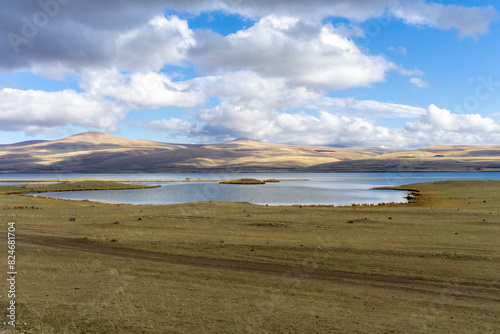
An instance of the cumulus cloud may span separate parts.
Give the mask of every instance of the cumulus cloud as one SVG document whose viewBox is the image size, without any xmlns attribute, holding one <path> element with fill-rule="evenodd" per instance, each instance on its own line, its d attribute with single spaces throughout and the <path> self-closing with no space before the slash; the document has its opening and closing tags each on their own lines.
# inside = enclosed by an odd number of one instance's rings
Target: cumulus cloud
<svg viewBox="0 0 500 334">
<path fill-rule="evenodd" d="M 164 64 L 180 64 L 185 60 L 185 56 L 189 48 L 195 45 L 193 33 L 189 28 L 187 22 L 174 16 L 168 19 L 164 17 L 158 16 L 149 21 L 147 25 L 127 32 L 120 35 L 116 40 L 115 57 L 119 68 L 126 70 L 150 70 L 157 71 L 163 68 Z"/>
<path fill-rule="evenodd" d="M 483 117 L 477 114 L 455 114 L 446 109 L 441 109 L 434 105 L 430 105 L 428 109 L 427 113 L 419 118 L 416 122 L 408 122 L 406 125 L 406 129 L 413 131 L 442 131 L 458 133 L 474 133 L 478 132 L 483 133 L 500 133 L 500 124 L 492 119 L 487 117 Z"/>
<path fill-rule="evenodd" d="M 286 78 L 266 78 L 254 72 L 246 70 L 230 72 L 220 75 L 207 77 L 193 80 L 198 84 L 210 95 L 218 97 L 223 100 L 230 100 L 233 105 L 243 105 L 253 108 L 265 108 L 269 109 L 278 108 L 286 108 L 301 107 L 310 103 L 322 97 L 323 93 L 315 89 L 302 86 L 289 86 Z"/>
<path fill-rule="evenodd" d="M 294 144 L 321 145 L 355 145 L 369 147 L 414 148 L 439 145 L 470 144 L 484 145 L 496 143 L 500 137 L 500 125 L 492 120 L 478 115 L 458 115 L 432 105 L 426 110 L 413 110 L 421 115 L 417 121 L 407 123 L 405 128 L 393 128 L 377 125 L 371 119 L 347 114 L 337 114 L 331 111 L 317 110 L 312 113 L 289 113 L 278 110 L 253 109 L 243 106 L 235 106 L 228 102 L 224 102 L 214 108 L 202 110 L 195 116 L 200 124 L 179 122 L 175 119 L 166 121 L 162 120 L 148 126 L 162 130 L 178 130 L 183 135 L 189 136 L 198 142 L 220 142 L 238 138 L 251 138 L 264 141 Z"/>
<path fill-rule="evenodd" d="M 392 7 L 391 11 L 393 15 L 408 24 L 415 25 L 424 25 L 445 30 L 453 28 L 458 29 L 460 37 L 470 36 L 474 37 L 488 32 L 490 23 L 498 18 L 498 14 L 496 10 L 493 6 L 481 7 L 469 7 L 454 5 L 446 5 L 435 3 L 428 3 L 422 0 L 414 1 L 403 1 Z"/>
<path fill-rule="evenodd" d="M 30 90 L 25 91 L 15 89 L 5 88 L 0 91 L 0 129 L 10 131 L 23 131 L 33 134 L 51 132 L 54 128 L 72 125 L 76 125 L 101 129 L 115 132 L 117 124 L 124 118 L 125 110 L 120 105 L 106 99 L 88 94 L 80 94 L 71 89 L 58 92 L 50 92 Z"/>
<path fill-rule="evenodd" d="M 324 111 L 318 111 L 313 115 L 302 113 L 291 114 L 274 110 L 267 111 L 236 108 L 229 104 L 223 103 L 213 109 L 203 111 L 197 116 L 203 123 L 188 134 L 205 142 L 221 141 L 230 139 L 247 137 L 259 140 L 293 144 L 322 145 L 349 145 L 402 147 L 412 141 L 412 137 L 405 136 L 406 130 L 400 129 L 392 129 L 374 125 L 371 121 L 357 117 L 349 116 L 340 116 Z"/>
<path fill-rule="evenodd" d="M 24 38 L 21 31 L 19 39 L 15 39 L 12 31 L 6 34 L 7 38 L 0 41 L 0 67 L 6 70 L 19 69 L 30 69 L 51 77 L 61 77 L 67 72 L 83 73 L 87 70 L 115 66 L 124 71 L 142 71 L 147 70 L 158 71 L 168 64 L 178 65 L 183 63 L 188 49 L 195 44 L 193 33 L 189 28 L 187 22 L 176 17 L 166 18 L 162 16 L 154 16 L 139 27 L 130 26 L 105 29 L 98 26 L 83 25 L 79 22 L 65 18 L 55 24 L 49 24 L 36 30 L 31 38 Z"/>
<path fill-rule="evenodd" d="M 118 69 L 114 68 L 110 70 L 90 72 L 85 74 L 82 79 L 81 86 L 87 92 L 97 95 L 105 96 L 121 102 L 125 104 L 131 109 L 152 108 L 156 108 L 168 106 L 175 106 L 183 108 L 188 108 L 204 104 L 206 96 L 202 89 L 193 82 L 188 81 L 180 82 L 174 82 L 166 75 L 154 72 L 134 72 L 130 74 L 123 74 Z"/>
<path fill-rule="evenodd" d="M 415 133 L 415 135 L 418 135 L 421 140 L 416 148 L 427 147 L 431 146 L 454 145 L 497 145 L 500 139 L 500 133 L 462 133 L 446 131 L 435 131 L 433 132 L 423 132 Z"/>
<path fill-rule="evenodd" d="M 204 122 L 201 128 L 196 129 L 195 133 L 207 137 L 213 137 L 214 139 L 231 137 L 236 138 L 246 137 L 247 138 L 261 138 L 273 132 L 272 125 L 272 120 L 277 112 L 273 110 L 251 109 L 241 106 L 237 106 L 224 102 L 212 109 L 205 109 L 200 111 L 196 116 L 199 120 Z"/>
<path fill-rule="evenodd" d="M 198 36 L 197 46 L 191 50 L 190 55 L 205 71 L 213 73 L 228 70 L 248 69 L 265 77 L 285 77 L 294 85 L 314 86 L 329 89 L 343 89 L 362 86 L 368 86 L 374 83 L 384 81 L 386 72 L 396 66 L 380 56 L 365 55 L 354 42 L 338 34 L 332 25 L 322 25 L 304 21 L 290 17 L 267 16 L 263 18 L 253 26 L 226 37 L 213 33 L 205 33 Z"/>
<path fill-rule="evenodd" d="M 166 76 L 155 72 L 133 73 L 126 75 L 114 68 L 106 71 L 87 72 L 80 83 L 85 92 L 81 93 L 71 90 L 51 92 L 36 90 L 25 90 L 6 88 L 0 89 L 0 129 L 12 131 L 24 131 L 31 134 L 44 133 L 50 133 L 54 128 L 73 125 L 96 128 L 111 132 L 116 130 L 118 123 L 124 120 L 127 112 L 131 109 L 140 109 L 157 108 L 167 106 L 175 106 L 183 108 L 189 108 L 204 104 L 206 95 L 201 88 L 190 82 L 174 82 Z M 167 122 L 150 123 L 151 127 L 170 127 L 178 131 L 190 122 L 172 119 Z"/>
<path fill-rule="evenodd" d="M 197 14 L 217 10 L 259 19 L 273 15 L 280 17 L 293 17 L 310 22 L 311 17 L 317 22 L 326 17 L 339 17 L 358 22 L 389 14 L 409 24 L 425 25 L 441 29 L 457 28 L 461 36 L 474 36 L 487 32 L 490 24 L 498 15 L 493 7 L 470 7 L 454 5 L 445 5 L 419 0 L 313 0 L 305 2 L 301 0 L 255 0 L 251 1 L 231 0 L 210 1 L 206 0 L 183 1 L 179 0 L 150 0 L 142 3 L 134 0 L 110 1 L 88 0 L 84 2 L 79 1 L 39 0 L 0 1 L 0 68 L 8 71 L 47 66 L 53 70 L 55 63 L 63 69 L 78 71 L 97 66 L 123 66 L 123 70 L 149 70 L 161 68 L 162 64 L 182 62 L 185 49 L 192 46 L 192 34 L 185 21 L 175 18 L 160 18 L 166 9 Z M 143 63 L 137 58 L 136 53 L 127 51 L 142 49 Z M 345 29 L 339 28 L 336 34 L 345 37 Z M 306 36 L 303 29 L 300 36 Z"/>
<path fill-rule="evenodd" d="M 214 127 L 237 127 L 249 122 L 257 124 L 259 128 L 267 127 L 267 114 L 283 109 L 302 107 L 313 102 L 322 97 L 321 92 L 303 87 L 289 87 L 283 78 L 264 78 L 252 71 L 238 71 L 225 73 L 221 75 L 192 79 L 190 82 L 208 95 L 216 97 L 222 101 L 220 105 L 212 109 L 203 109 L 194 114 L 198 119 L 204 121 L 207 128 Z M 186 121 L 181 123 L 176 119 L 156 120 L 140 125 L 155 130 L 180 130 L 193 129 L 194 125 Z M 231 110 L 240 111 L 236 113 L 227 112 Z M 193 135 L 200 129 L 191 131 Z M 231 138 L 226 133 L 223 138 Z"/>
</svg>

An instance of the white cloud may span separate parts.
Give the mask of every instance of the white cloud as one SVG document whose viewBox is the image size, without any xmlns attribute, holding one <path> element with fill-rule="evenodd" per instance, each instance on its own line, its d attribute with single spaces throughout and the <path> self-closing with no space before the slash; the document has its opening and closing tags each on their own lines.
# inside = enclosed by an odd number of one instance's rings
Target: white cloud
<svg viewBox="0 0 500 334">
<path fill-rule="evenodd" d="M 405 138 L 406 130 L 388 128 L 374 125 L 371 121 L 357 117 L 335 115 L 325 111 L 319 111 L 313 115 L 302 113 L 291 114 L 274 110 L 265 111 L 232 106 L 228 103 L 223 103 L 214 109 L 204 110 L 198 114 L 198 119 L 204 123 L 187 133 L 202 142 L 214 142 L 237 138 L 251 138 L 259 140 L 282 143 L 316 145 L 336 145 L 340 144 L 351 145 L 402 147 L 411 143 L 412 137 Z"/>
<path fill-rule="evenodd" d="M 183 108 L 189 108 L 201 105 L 205 102 L 206 95 L 202 89 L 192 82 L 173 82 L 166 76 L 155 72 L 133 73 L 126 76 L 115 68 L 105 71 L 87 72 L 80 83 L 85 92 L 81 93 L 71 90 L 51 92 L 5 88 L 0 90 L 0 130 L 23 131 L 31 134 L 52 132 L 58 128 L 70 125 L 97 128 L 107 131 L 116 131 L 118 123 L 124 120 L 127 112 L 131 109 L 158 108 L 165 106 L 177 106 Z M 167 122 L 152 123 L 150 127 L 170 127 L 176 131 L 186 127 L 190 122 L 172 119 Z"/>
<path fill-rule="evenodd" d="M 31 39 L 17 46 L 18 52 L 10 45 L 3 46 L 0 39 L 0 47 L 4 48 L 0 53 L 0 68 L 4 67 L 8 70 L 17 69 L 28 69 L 52 78 L 61 79 L 67 73 L 84 73 L 89 70 L 93 70 L 116 67 L 123 71 L 159 71 L 167 64 L 180 65 L 185 61 L 188 49 L 194 45 L 193 31 L 189 29 L 187 21 L 174 17 L 155 16 L 140 24 L 131 22 L 129 26 L 124 26 L 114 21 L 117 27 L 101 27 L 95 24 L 91 25 L 57 16 L 53 19 L 59 24 L 51 24 L 39 29 L 37 34 Z M 138 16 L 143 16 L 142 12 L 138 11 Z"/>
<path fill-rule="evenodd" d="M 157 71 L 162 69 L 165 64 L 181 64 L 185 59 L 186 54 L 189 48 L 194 46 L 195 42 L 192 31 L 189 29 L 187 21 L 178 18 L 174 16 L 168 19 L 161 16 L 157 16 L 148 22 L 148 24 L 139 28 L 128 31 L 117 37 L 115 51 L 116 65 L 123 70 L 148 70 Z"/>
<path fill-rule="evenodd" d="M 477 114 L 455 114 L 446 109 L 441 109 L 434 105 L 430 105 L 426 114 L 420 117 L 417 122 L 408 122 L 406 125 L 406 129 L 413 131 L 444 131 L 456 133 L 500 133 L 500 124 L 492 119 L 487 117 L 483 117 Z"/>
<path fill-rule="evenodd" d="M 351 97 L 349 98 L 337 98 L 325 97 L 308 107 L 311 109 L 318 109 L 327 111 L 331 113 L 343 115 L 355 115 L 359 117 L 378 118 L 416 118 L 426 113 L 425 109 L 412 106 L 393 103 L 382 102 L 371 100 L 357 100 Z"/>
<path fill-rule="evenodd" d="M 401 75 L 406 76 L 421 76 L 419 77 L 426 75 L 422 71 L 415 68 L 413 70 L 409 70 L 402 67 L 399 67 L 398 71 Z"/>
<path fill-rule="evenodd" d="M 70 1 L 63 5 L 59 5 L 48 21 L 27 38 L 23 34 L 23 17 L 29 20 L 37 13 L 47 15 L 40 4 L 45 1 L 17 0 L 0 2 L 0 35 L 5 36 L 0 41 L 0 68 L 6 71 L 33 69 L 61 77 L 61 73 L 52 73 L 58 68 L 78 72 L 97 67 L 118 66 L 124 70 L 156 70 L 167 64 L 177 64 L 183 61 L 186 50 L 194 45 L 193 34 L 186 22 L 175 17 L 163 18 L 164 9 L 197 14 L 217 10 L 258 19 L 272 15 L 280 17 L 295 17 L 302 22 L 319 21 L 326 17 L 346 18 L 356 24 L 371 18 L 384 17 L 389 13 L 409 24 L 425 25 L 441 29 L 458 28 L 460 36 L 475 36 L 487 32 L 491 23 L 499 16 L 493 6 L 483 7 L 470 7 L 454 5 L 445 5 L 419 0 L 270 0 L 221 0 L 217 1 L 201 0 L 184 1 L 178 0 L 153 0 L 142 2 L 131 0 L 112 1 L 88 0 L 84 2 Z M 352 27 L 340 26 L 334 34 L 345 38 L 361 32 Z M 15 34 L 23 41 L 18 44 L 10 42 L 8 37 L 10 33 Z M 363 61 L 376 61 L 371 57 Z M 313 58 L 318 58 L 317 52 Z M 307 45 L 302 41 L 301 46 Z M 310 46 L 316 45 L 311 41 Z M 324 41 L 328 45 L 331 41 Z M 304 31 L 299 35 L 304 36 Z"/>
<path fill-rule="evenodd" d="M 238 0 L 224 0 L 214 1 L 204 0 L 198 1 L 194 1 L 167 1 L 174 7 L 193 12 L 207 11 L 212 10 L 223 10 L 230 13 L 234 13 L 255 18 L 276 14 L 280 15 L 319 19 L 330 16 L 335 17 L 345 17 L 357 21 L 363 21 L 374 16 L 379 15 L 388 5 L 396 0 L 311 0 L 307 1 L 299 0 L 248 0 L 244 1 Z"/>
<path fill-rule="evenodd" d="M 174 82 L 166 75 L 154 72 L 135 72 L 127 75 L 122 73 L 115 68 L 104 71 L 87 72 L 84 76 L 81 83 L 81 87 L 92 94 L 110 97 L 127 105 L 130 109 L 153 108 L 157 108 L 167 106 L 175 106 L 183 108 L 188 108 L 204 104 L 206 96 L 202 89 L 193 82 L 188 81 L 180 82 Z"/>
<path fill-rule="evenodd" d="M 432 132 L 423 132 L 413 133 L 410 135 L 417 135 L 421 140 L 415 148 L 419 148 L 432 146 L 453 145 L 497 145 L 500 140 L 500 133 L 465 133 L 445 131 L 434 131 Z"/>
<path fill-rule="evenodd" d="M 425 81 L 420 78 L 414 77 L 413 77 L 409 79 L 409 82 L 419 88 L 427 88 L 429 85 L 429 83 Z"/>
<path fill-rule="evenodd" d="M 231 105 L 227 101 L 214 108 L 202 111 L 196 116 L 203 124 L 196 126 L 185 126 L 186 131 L 181 131 L 182 135 L 187 135 L 200 142 L 216 142 L 225 141 L 237 138 L 251 138 L 264 141 L 294 144 L 321 145 L 355 145 L 367 147 L 411 148 L 441 145 L 466 144 L 488 145 L 496 143 L 500 138 L 500 125 L 489 118 L 484 118 L 478 115 L 458 115 L 432 105 L 428 109 L 416 122 L 408 122 L 405 128 L 391 128 L 377 125 L 369 119 L 354 116 L 340 115 L 324 110 L 319 110 L 312 114 L 300 113 L 288 113 L 277 110 L 268 110 L 254 109 Z"/>
<path fill-rule="evenodd" d="M 332 25 L 321 25 L 304 21 L 290 17 L 269 16 L 262 19 L 253 26 L 226 37 L 217 34 L 204 32 L 198 35 L 198 44 L 190 53 L 192 59 L 198 63 L 207 72 L 223 72 L 229 70 L 246 69 L 255 72 L 264 77 L 277 78 L 287 78 L 291 84 L 302 86 L 309 86 L 327 89 L 343 89 L 361 86 L 365 87 L 375 83 L 384 81 L 386 72 L 395 68 L 395 65 L 380 56 L 365 55 L 354 42 L 340 35 Z"/>
<path fill-rule="evenodd" d="M 230 100 L 233 105 L 243 105 L 253 108 L 263 108 L 267 109 L 301 107 L 310 103 L 324 96 L 320 91 L 302 86 L 289 86 L 285 78 L 266 78 L 254 72 L 245 70 L 241 71 L 229 72 L 216 76 L 211 76 L 194 80 L 198 84 L 210 95 L 214 95 L 224 100 Z"/>
<path fill-rule="evenodd" d="M 175 118 L 169 118 L 171 119 L 152 120 L 144 124 L 138 126 L 140 127 L 144 127 L 159 131 L 184 130 L 192 129 L 195 125 L 188 121 Z"/>
<path fill-rule="evenodd" d="M 264 109 L 241 105 L 233 105 L 231 100 L 225 101 L 211 109 L 204 109 L 194 115 L 198 124 L 174 118 L 166 120 L 152 121 L 142 126 L 161 131 L 173 131 L 180 135 L 190 137 L 194 142 L 205 143 L 221 142 L 239 138 L 250 138 L 269 142 L 310 145 L 354 145 L 368 147 L 417 148 L 440 145 L 457 145 L 468 144 L 485 145 L 497 143 L 500 138 L 500 124 L 488 118 L 484 118 L 478 115 L 458 115 L 432 105 L 426 110 L 401 105 L 383 104 L 373 101 L 357 101 L 327 99 L 332 106 L 332 110 L 319 110 L 309 113 L 291 113 L 275 109 Z M 400 108 L 410 117 L 420 116 L 416 122 L 407 122 L 405 128 L 392 128 L 378 125 L 367 117 L 360 117 L 348 110 L 343 114 L 332 111 L 344 104 L 348 106 L 349 102 L 379 108 L 381 113 L 385 109 Z"/>
<path fill-rule="evenodd" d="M 198 133 L 206 137 L 207 136 L 217 138 L 221 136 L 225 137 L 230 136 L 236 138 L 262 138 L 273 132 L 273 121 L 274 115 L 278 113 L 273 110 L 251 109 L 240 106 L 234 106 L 227 102 L 223 102 L 215 108 L 202 110 L 196 115 L 199 120 L 205 122 L 201 129 L 197 129 Z"/>
<path fill-rule="evenodd" d="M 80 94 L 72 90 L 66 90 L 58 92 L 50 92 L 30 90 L 26 91 L 7 88 L 0 90 L 0 130 L 23 131 L 33 134 L 50 132 L 55 128 L 72 125 L 76 125 L 101 129 L 115 132 L 117 124 L 124 118 L 125 111 L 121 106 L 111 101 L 89 94 Z"/>
<path fill-rule="evenodd" d="M 490 23 L 498 18 L 498 14 L 493 6 L 481 7 L 469 7 L 454 5 L 444 5 L 436 3 L 428 3 L 422 0 L 416 0 L 414 1 L 402 1 L 391 8 L 391 11 L 393 15 L 402 20 L 407 24 L 416 25 L 424 25 L 445 30 L 455 28 L 459 30 L 459 37 L 472 36 L 474 37 L 480 34 L 484 34 L 488 32 Z"/>
</svg>

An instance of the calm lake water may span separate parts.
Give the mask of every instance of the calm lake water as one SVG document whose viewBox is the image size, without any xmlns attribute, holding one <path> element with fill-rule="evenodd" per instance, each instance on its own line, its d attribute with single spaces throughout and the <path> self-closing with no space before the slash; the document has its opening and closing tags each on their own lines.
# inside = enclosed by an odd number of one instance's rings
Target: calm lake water
<svg viewBox="0 0 500 334">
<path fill-rule="evenodd" d="M 176 174 L 65 174 L 61 175 L 49 174 L 9 174 L 0 175 L 0 180 L 20 180 L 13 183 L 27 183 L 22 180 L 59 180 L 88 178 L 106 180 L 133 180 L 137 181 L 152 180 L 183 180 L 187 177 L 194 179 L 200 177 L 204 180 L 249 178 L 266 179 L 274 178 L 283 179 L 306 179 L 310 181 L 291 181 L 261 185 L 222 185 L 215 182 L 151 182 L 146 184 L 161 185 L 161 188 L 147 189 L 44 193 L 39 195 L 57 198 L 79 200 L 87 199 L 93 201 L 112 203 L 145 204 L 169 204 L 202 201 L 225 201 L 248 202 L 256 204 L 282 205 L 303 204 L 345 205 L 366 203 L 373 204 L 384 202 L 404 202 L 407 193 L 400 191 L 390 191 L 372 190 L 371 188 L 381 186 L 392 186 L 412 183 L 445 180 L 500 180 L 500 173 L 488 172 L 452 173 L 448 172 L 430 173 L 426 172 L 410 173 L 275 173 Z"/>
</svg>

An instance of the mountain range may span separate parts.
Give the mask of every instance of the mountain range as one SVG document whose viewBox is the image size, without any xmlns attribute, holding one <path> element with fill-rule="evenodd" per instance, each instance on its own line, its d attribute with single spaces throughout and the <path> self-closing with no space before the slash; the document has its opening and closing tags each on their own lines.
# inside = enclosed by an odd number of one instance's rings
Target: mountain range
<svg viewBox="0 0 500 334">
<path fill-rule="evenodd" d="M 313 146 L 303 146 L 268 143 L 247 139 L 240 139 L 220 144 L 174 144 L 145 140 L 136 140 L 123 138 L 101 132 L 91 131 L 52 141 L 31 141 L 4 145 L 0 145 L 0 173 L 100 173 L 145 172 L 149 173 L 170 172 L 361 172 L 389 171 L 394 172 L 419 171 L 500 171 L 500 145 L 492 146 L 440 146 L 411 150 L 399 150 L 380 148 Z"/>
</svg>

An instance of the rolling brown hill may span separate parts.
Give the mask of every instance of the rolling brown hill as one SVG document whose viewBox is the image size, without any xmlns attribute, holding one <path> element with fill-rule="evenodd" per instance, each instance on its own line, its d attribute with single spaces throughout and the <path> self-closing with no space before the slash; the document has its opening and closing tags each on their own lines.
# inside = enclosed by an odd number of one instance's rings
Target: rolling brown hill
<svg viewBox="0 0 500 334">
<path fill-rule="evenodd" d="M 382 154 L 372 158 L 347 161 L 347 160 L 319 165 L 314 166 L 314 171 L 319 172 L 351 172 L 384 171 L 396 171 L 400 172 L 411 171 L 500 171 L 500 145 L 488 146 L 457 145 L 455 146 L 437 146 L 413 150 L 397 151 Z"/>
<path fill-rule="evenodd" d="M 178 144 L 171 144 L 146 140 L 136 140 L 123 138 L 100 132 L 91 131 L 52 141 L 33 141 L 0 146 L 0 173 L 108 173 L 131 172 L 280 172 L 340 172 L 363 171 L 474 171 L 479 170 L 500 171 L 500 146 L 445 146 L 406 151 L 375 148 L 350 147 L 302 146 L 267 143 L 248 139 L 241 139 L 221 144 L 200 145 Z"/>
</svg>

